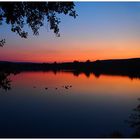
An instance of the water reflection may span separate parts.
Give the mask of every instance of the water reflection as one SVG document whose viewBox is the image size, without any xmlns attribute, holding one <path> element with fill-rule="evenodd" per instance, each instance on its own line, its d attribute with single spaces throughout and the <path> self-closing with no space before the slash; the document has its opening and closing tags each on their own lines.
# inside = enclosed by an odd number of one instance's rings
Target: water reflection
<svg viewBox="0 0 140 140">
<path fill-rule="evenodd" d="M 129 136 L 134 138 L 137 137 L 135 138 L 140 138 L 140 104 L 138 104 L 136 108 L 134 108 L 132 113 L 130 115 L 128 121 L 127 119 L 127 123 L 128 123 L 130 127 L 134 128 L 134 134 L 133 132 L 132 136 Z M 140 101 L 140 99 L 137 100 Z"/>
<path fill-rule="evenodd" d="M 58 72 L 54 74 L 53 72 L 31 72 L 22 72 L 18 74 L 14 75 L 11 73 L 4 74 L 1 79 L 8 79 L 11 87 L 12 83 L 12 90 L 7 90 L 8 94 L 0 94 L 0 110 L 1 114 L 0 123 L 0 137 L 35 137 L 39 138 L 43 137 L 48 138 L 98 138 L 109 138 L 132 137 L 134 130 L 130 127 L 124 122 L 130 114 L 130 110 L 136 105 L 135 99 L 139 96 L 140 90 L 140 80 L 138 79 L 131 80 L 127 77 L 120 76 L 116 76 L 102 75 L 98 78 L 93 74 L 88 77 L 83 73 L 75 77 L 74 74 L 68 71 L 64 72 Z M 5 92 L 0 88 L 1 93 Z"/>
<path fill-rule="evenodd" d="M 133 132 L 127 136 L 130 138 L 140 138 L 140 105 L 139 103 L 136 107 L 136 108 L 133 109 L 131 114 L 130 114 L 128 119 L 124 121 L 126 123 L 130 126 L 129 127 L 133 128 Z M 111 133 L 108 137 L 113 138 L 121 138 L 125 137 L 122 132 L 118 131 L 115 131 Z M 138 98 L 138 101 L 140 101 L 140 98 Z"/>
<path fill-rule="evenodd" d="M 14 75 L 18 74 L 22 72 L 30 72 L 30 71 L 9 71 L 5 70 L 7 71 L 0 71 L 0 88 L 4 89 L 6 91 L 11 89 L 11 85 L 12 81 L 9 77 L 13 74 Z M 69 71 L 64 70 L 66 71 L 54 70 L 47 70 L 45 71 L 41 71 L 44 72 L 52 72 L 56 75 L 63 72 L 64 73 L 68 73 L 72 74 L 77 77 L 83 74 L 88 78 L 92 76 L 92 75 L 96 77 L 97 78 L 98 78 L 102 75 L 105 75 L 103 74 L 99 72 L 93 72 L 87 71 L 83 72 L 77 71 L 73 71 L 67 70 Z M 120 76 L 122 76 L 127 77 L 131 79 L 132 80 L 138 78 L 139 78 L 139 76 L 131 75 L 132 76 L 125 74 Z M 104 74 L 107 75 L 116 76 L 121 74 L 114 73 L 116 74 L 110 73 L 105 74 L 107 73 Z M 69 89 L 68 88 L 67 84 L 66 86 L 64 86 L 65 89 Z M 40 71 L 35 71 L 38 72 L 42 72 Z M 36 88 L 35 85 L 34 88 Z M 31 73 L 32 72 L 34 71 L 31 71 Z M 70 86 L 71 88 L 71 85 Z"/>
<path fill-rule="evenodd" d="M 115 131 L 113 132 L 107 137 L 112 138 L 124 138 L 123 134 L 122 133 L 118 131 Z"/>
</svg>

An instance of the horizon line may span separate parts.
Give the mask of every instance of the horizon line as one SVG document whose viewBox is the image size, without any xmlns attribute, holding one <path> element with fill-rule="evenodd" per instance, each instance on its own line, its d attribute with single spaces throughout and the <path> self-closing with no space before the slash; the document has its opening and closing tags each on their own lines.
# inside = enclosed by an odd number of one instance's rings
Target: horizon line
<svg viewBox="0 0 140 140">
<path fill-rule="evenodd" d="M 15 61 L 3 60 L 1 61 L 0 59 L 0 62 L 4 62 L 15 63 L 35 63 L 40 64 L 47 63 L 51 64 L 56 63 L 58 64 L 63 63 L 73 63 L 77 61 L 78 62 L 88 62 L 86 61 L 93 62 L 99 61 L 110 60 L 123 60 L 136 59 L 140 59 L 140 57 L 135 57 L 133 58 L 119 58 L 105 59 L 100 59 L 92 60 L 88 59 L 83 61 L 77 60 L 70 61 L 66 61 L 60 62 L 61 61 L 57 62 L 59 61 L 47 62 L 40 62 L 26 61 Z"/>
</svg>

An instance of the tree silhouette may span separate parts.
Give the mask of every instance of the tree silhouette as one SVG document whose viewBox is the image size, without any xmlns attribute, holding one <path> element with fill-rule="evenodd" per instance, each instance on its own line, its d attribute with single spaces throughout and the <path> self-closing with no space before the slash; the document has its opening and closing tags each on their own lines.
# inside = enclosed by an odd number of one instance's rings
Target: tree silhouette
<svg viewBox="0 0 140 140">
<path fill-rule="evenodd" d="M 11 89 L 11 80 L 7 77 L 11 74 L 10 73 L 2 72 L 0 72 L 0 90 L 1 88 L 4 89 L 6 91 Z"/>
<path fill-rule="evenodd" d="M 134 108 L 132 113 L 130 115 L 128 120 L 126 121 L 130 126 L 131 127 L 135 129 L 135 131 L 133 135 L 130 137 L 135 137 L 140 138 L 140 104 L 138 104 L 136 108 Z M 140 102 L 140 99 L 138 99 L 139 100 Z"/>
<path fill-rule="evenodd" d="M 1 39 L 3 40 L 0 40 L 0 47 L 3 47 L 5 43 L 5 39 Z"/>
<path fill-rule="evenodd" d="M 0 2 L 0 24 L 1 26 L 4 22 L 7 24 L 11 25 L 11 31 L 17 33 L 19 36 L 23 38 L 27 38 L 28 34 L 28 32 L 24 30 L 25 25 L 29 25 L 27 26 L 30 27 L 33 33 L 33 35 L 38 35 L 40 27 L 44 25 L 44 24 L 46 20 L 49 24 L 50 30 L 54 30 L 52 31 L 58 36 L 60 36 L 59 30 L 59 26 L 60 20 L 58 17 L 58 14 L 63 14 L 67 15 L 67 14 L 75 18 L 76 18 L 77 15 L 75 11 L 74 6 L 75 6 L 73 2 Z M 0 42 L 0 46 L 3 46 L 5 42 L 6 41 L 2 39 Z"/>
</svg>

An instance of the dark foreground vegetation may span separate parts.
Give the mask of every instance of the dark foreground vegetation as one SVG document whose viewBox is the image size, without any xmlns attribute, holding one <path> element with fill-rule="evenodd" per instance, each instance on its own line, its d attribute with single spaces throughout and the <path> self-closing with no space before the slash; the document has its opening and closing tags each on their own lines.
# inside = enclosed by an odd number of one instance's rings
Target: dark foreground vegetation
<svg viewBox="0 0 140 140">
<path fill-rule="evenodd" d="M 127 76 L 131 78 L 140 78 L 140 58 L 134 58 L 130 59 L 122 59 L 106 60 L 102 60 L 92 61 L 92 62 L 88 60 L 85 62 L 78 62 L 78 61 L 62 63 L 26 63 L 8 62 L 0 62 L 0 71 L 3 71 L 9 73 L 16 73 L 26 71 L 52 71 L 57 72 L 62 71 L 73 72 L 75 76 L 76 74 L 77 76 L 82 73 L 83 73 L 87 76 L 88 76 L 93 73 L 96 77 L 98 77 L 102 74 L 112 75 L 116 75 Z"/>
</svg>

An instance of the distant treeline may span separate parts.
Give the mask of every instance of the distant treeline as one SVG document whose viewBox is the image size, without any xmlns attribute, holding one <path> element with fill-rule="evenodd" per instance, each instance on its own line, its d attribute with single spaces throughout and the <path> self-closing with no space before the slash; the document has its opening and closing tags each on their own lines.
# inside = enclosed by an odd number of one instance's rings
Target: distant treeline
<svg viewBox="0 0 140 140">
<path fill-rule="evenodd" d="M 128 76 L 131 78 L 140 78 L 140 58 L 133 58 L 131 59 L 121 59 L 103 60 L 92 61 L 87 60 L 86 62 L 78 62 L 78 61 L 63 63 L 55 63 L 57 62 L 51 63 L 25 63 L 7 62 L 0 62 L 0 71 L 10 72 L 17 73 L 15 72 L 30 71 L 55 71 L 53 72 L 62 71 L 68 71 L 72 72 L 76 75 L 79 75 L 80 73 L 84 73 L 88 76 L 92 73 L 94 73 L 98 78 L 101 74 L 118 75 Z"/>
</svg>

